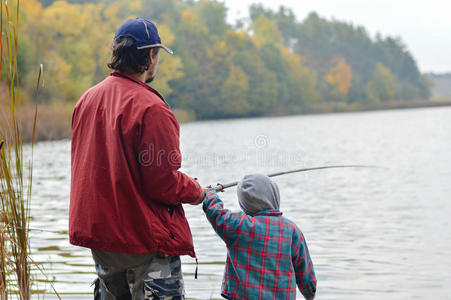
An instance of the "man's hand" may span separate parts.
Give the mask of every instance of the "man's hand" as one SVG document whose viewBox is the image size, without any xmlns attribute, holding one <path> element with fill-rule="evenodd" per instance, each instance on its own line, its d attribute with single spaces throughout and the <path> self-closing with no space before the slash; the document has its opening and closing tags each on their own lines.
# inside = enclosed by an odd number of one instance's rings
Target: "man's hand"
<svg viewBox="0 0 451 300">
<path fill-rule="evenodd" d="M 206 192 L 209 189 L 207 188 L 202 188 L 202 192 L 199 197 L 196 201 L 189 203 L 192 205 L 198 205 L 203 202 L 204 198 L 205 198 Z"/>
</svg>

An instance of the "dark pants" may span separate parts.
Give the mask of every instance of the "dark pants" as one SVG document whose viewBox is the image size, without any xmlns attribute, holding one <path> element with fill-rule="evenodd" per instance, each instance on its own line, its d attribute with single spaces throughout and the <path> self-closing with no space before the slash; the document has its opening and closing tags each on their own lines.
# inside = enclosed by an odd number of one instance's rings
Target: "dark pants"
<svg viewBox="0 0 451 300">
<path fill-rule="evenodd" d="M 148 262 L 132 267 L 125 267 L 119 260 L 117 266 L 106 266 L 99 264 L 96 260 L 96 270 L 99 278 L 95 281 L 94 296 L 94 300 L 149 300 L 153 299 L 172 300 L 184 299 L 184 289 L 180 257 L 178 256 L 170 256 L 159 254 L 150 255 Z M 123 257 L 123 254 L 118 254 L 119 259 Z M 111 258 L 111 252 L 108 257 Z M 93 255 L 95 260 L 97 257 Z M 113 263 L 108 264 L 113 265 Z"/>
</svg>

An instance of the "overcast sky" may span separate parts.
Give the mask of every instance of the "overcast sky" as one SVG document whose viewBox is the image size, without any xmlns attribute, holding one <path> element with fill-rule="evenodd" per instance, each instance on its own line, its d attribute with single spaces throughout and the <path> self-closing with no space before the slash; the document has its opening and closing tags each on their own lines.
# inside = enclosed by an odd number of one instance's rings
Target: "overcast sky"
<svg viewBox="0 0 451 300">
<path fill-rule="evenodd" d="M 222 0 L 228 9 L 228 20 L 233 23 L 236 18 L 248 17 L 248 7 L 253 3 L 261 3 L 268 8 L 276 9 L 281 5 L 291 8 L 299 20 L 303 20 L 311 11 L 316 11 L 319 15 L 328 19 L 334 18 L 341 21 L 351 22 L 356 25 L 363 25 L 373 38 L 378 31 L 384 36 L 399 36 L 413 55 L 417 62 L 422 72 L 435 72 L 440 73 L 451 72 L 451 0 L 265 0 Z"/>
</svg>

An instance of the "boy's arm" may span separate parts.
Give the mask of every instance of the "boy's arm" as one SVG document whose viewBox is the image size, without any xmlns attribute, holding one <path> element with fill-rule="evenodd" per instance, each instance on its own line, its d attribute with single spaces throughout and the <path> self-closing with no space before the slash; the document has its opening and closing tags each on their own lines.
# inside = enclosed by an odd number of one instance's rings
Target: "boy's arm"
<svg viewBox="0 0 451 300">
<path fill-rule="evenodd" d="M 236 238 L 236 230 L 240 224 L 242 219 L 243 215 L 238 213 L 232 213 L 230 210 L 224 209 L 222 200 L 221 200 L 213 189 L 209 189 L 206 191 L 206 195 L 203 202 L 203 209 L 205 213 L 208 220 L 217 234 L 227 243 L 233 243 Z"/>
<path fill-rule="evenodd" d="M 315 295 L 316 291 L 316 284 L 317 282 L 314 271 L 313 264 L 310 257 L 308 249 L 307 244 L 301 231 L 295 226 L 295 230 L 293 234 L 292 249 L 292 257 L 293 265 L 295 270 L 296 278 L 296 282 L 300 291 L 306 299 L 313 299 Z"/>
</svg>

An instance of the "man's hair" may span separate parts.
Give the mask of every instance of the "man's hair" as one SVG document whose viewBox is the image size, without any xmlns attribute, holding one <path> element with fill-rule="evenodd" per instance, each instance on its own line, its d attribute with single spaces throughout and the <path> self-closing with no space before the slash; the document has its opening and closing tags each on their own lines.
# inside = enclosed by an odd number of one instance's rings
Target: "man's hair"
<svg viewBox="0 0 451 300">
<path fill-rule="evenodd" d="M 149 53 L 150 49 L 154 49 L 151 57 L 156 57 L 159 51 L 159 47 L 149 48 L 138 50 L 134 44 L 134 40 L 129 37 L 125 36 L 119 38 L 113 42 L 111 61 L 106 65 L 111 69 L 117 70 L 122 72 L 131 73 L 142 73 L 147 70 L 150 64 Z"/>
</svg>

